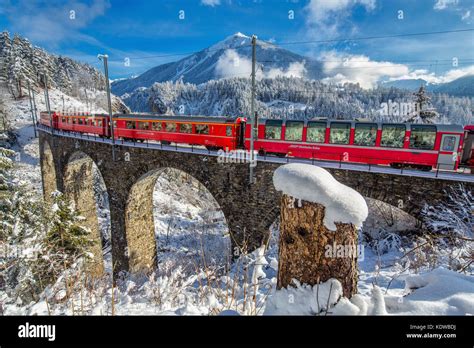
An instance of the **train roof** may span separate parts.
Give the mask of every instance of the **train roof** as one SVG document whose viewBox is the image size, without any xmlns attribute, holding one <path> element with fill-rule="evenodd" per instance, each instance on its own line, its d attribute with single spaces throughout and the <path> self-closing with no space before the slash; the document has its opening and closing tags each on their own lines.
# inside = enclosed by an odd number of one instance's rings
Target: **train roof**
<svg viewBox="0 0 474 348">
<path fill-rule="evenodd" d="M 162 120 L 166 121 L 187 122 L 195 122 L 212 123 L 216 123 L 235 122 L 236 118 L 227 117 L 219 116 L 188 116 L 190 115 L 182 116 L 161 115 L 151 114 L 114 114 L 114 118 L 131 118 L 139 120 Z"/>
</svg>

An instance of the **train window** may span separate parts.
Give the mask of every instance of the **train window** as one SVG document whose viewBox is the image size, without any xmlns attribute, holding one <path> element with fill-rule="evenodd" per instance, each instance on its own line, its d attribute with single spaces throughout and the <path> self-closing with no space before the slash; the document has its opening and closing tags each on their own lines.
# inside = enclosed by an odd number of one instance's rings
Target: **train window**
<svg viewBox="0 0 474 348">
<path fill-rule="evenodd" d="M 166 123 L 166 131 L 171 132 L 176 132 L 177 124 L 175 123 Z"/>
<path fill-rule="evenodd" d="M 403 148 L 406 129 L 405 125 L 390 125 L 384 124 L 382 127 L 381 146 L 384 147 Z"/>
<path fill-rule="evenodd" d="M 61 120 L 62 123 L 66 123 L 66 118 L 64 117 L 62 117 Z"/>
<path fill-rule="evenodd" d="M 149 128 L 149 122 L 138 122 L 139 128 L 141 130 L 148 130 Z"/>
<path fill-rule="evenodd" d="M 359 123 L 361 124 L 356 124 L 355 129 L 354 145 L 367 146 L 375 146 L 377 133 L 377 124 L 369 123 Z"/>
<path fill-rule="evenodd" d="M 181 124 L 180 127 L 180 132 L 185 133 L 192 133 L 192 125 L 190 124 Z"/>
<path fill-rule="evenodd" d="M 113 121 L 114 126 L 114 130 L 116 128 L 118 128 L 118 126 L 117 121 Z"/>
<path fill-rule="evenodd" d="M 324 143 L 325 141 L 326 127 L 326 123 L 324 122 L 308 122 L 307 131 L 307 142 Z"/>
<path fill-rule="evenodd" d="M 157 131 L 161 131 L 162 129 L 162 123 L 160 122 L 152 122 L 152 130 Z"/>
<path fill-rule="evenodd" d="M 434 145 L 436 137 L 436 126 L 426 125 L 412 125 L 411 128 L 410 144 L 410 148 L 430 150 L 434 148 Z"/>
<path fill-rule="evenodd" d="M 126 121 L 126 128 L 129 129 L 134 129 L 136 128 L 135 121 Z"/>
<path fill-rule="evenodd" d="M 350 123 L 340 123 L 332 122 L 330 128 L 330 143 L 335 144 L 349 144 L 350 132 L 351 127 Z"/>
<path fill-rule="evenodd" d="M 77 124 L 77 119 L 76 118 L 72 118 L 72 124 Z"/>
<path fill-rule="evenodd" d="M 442 149 L 442 151 L 449 151 L 451 152 L 455 150 L 456 138 L 456 136 L 449 136 L 445 135 L 443 138 Z"/>
<path fill-rule="evenodd" d="M 232 126 L 226 126 L 226 136 L 231 137 L 232 135 Z"/>
<path fill-rule="evenodd" d="M 209 134 L 209 126 L 205 124 L 199 124 L 197 125 L 196 126 L 196 133 L 199 134 Z"/>
<path fill-rule="evenodd" d="M 268 139 L 277 139 L 277 140 L 281 139 L 282 120 L 267 120 L 265 126 L 265 138 Z"/>
<path fill-rule="evenodd" d="M 84 123 L 84 120 L 81 118 L 78 119 L 78 124 L 81 125 Z"/>
<path fill-rule="evenodd" d="M 304 123 L 303 121 L 287 121 L 286 124 L 285 136 L 285 140 L 292 141 L 302 141 L 302 139 Z"/>
<path fill-rule="evenodd" d="M 102 127 L 103 125 L 103 124 L 102 120 L 97 120 L 97 126 Z"/>
</svg>

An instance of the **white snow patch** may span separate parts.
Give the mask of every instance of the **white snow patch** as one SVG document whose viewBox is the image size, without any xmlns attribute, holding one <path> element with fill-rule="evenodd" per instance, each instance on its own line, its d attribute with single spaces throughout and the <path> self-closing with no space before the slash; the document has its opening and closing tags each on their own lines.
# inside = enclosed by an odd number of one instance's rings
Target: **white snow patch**
<svg viewBox="0 0 474 348">
<path fill-rule="evenodd" d="M 336 231 L 336 222 L 343 223 L 350 223 L 359 228 L 368 216 L 368 208 L 365 200 L 358 192 L 338 182 L 329 172 L 322 168 L 312 165 L 297 163 L 292 163 L 279 167 L 275 172 L 273 178 L 273 182 L 276 189 L 294 198 L 320 204 L 326 207 L 324 221 L 324 225 L 330 230 Z"/>
<path fill-rule="evenodd" d="M 301 284 L 295 280 L 296 287 L 283 288 L 277 291 L 267 299 L 264 315 L 316 315 L 330 310 L 338 301 L 341 297 L 343 292 L 342 287 L 339 281 L 335 279 L 329 279 L 328 281 L 314 286 L 306 284 Z"/>
<path fill-rule="evenodd" d="M 385 298 L 388 311 L 398 314 L 437 315 L 474 315 L 474 277 L 455 272 L 442 267 L 440 267 L 432 271 L 424 274 L 408 275 L 405 280 L 405 296 L 401 298 L 396 296 L 388 296 Z"/>
</svg>

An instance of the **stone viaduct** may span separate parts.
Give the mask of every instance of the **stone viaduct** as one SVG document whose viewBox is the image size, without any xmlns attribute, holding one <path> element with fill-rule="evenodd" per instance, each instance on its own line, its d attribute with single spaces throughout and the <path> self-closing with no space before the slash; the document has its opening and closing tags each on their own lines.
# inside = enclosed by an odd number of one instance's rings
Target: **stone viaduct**
<svg viewBox="0 0 474 348">
<path fill-rule="evenodd" d="M 247 245 L 251 249 L 261 244 L 269 236 L 269 228 L 279 215 L 280 195 L 273 187 L 272 176 L 279 163 L 259 162 L 255 169 L 257 181 L 251 187 L 248 183 L 248 164 L 220 163 L 215 156 L 116 145 L 116 159 L 112 160 L 110 144 L 59 136 L 40 131 L 39 141 L 41 166 L 45 199 L 49 199 L 50 193 L 56 189 L 63 192 L 75 203 L 93 234 L 100 238 L 96 208 L 93 191 L 93 172 L 96 167 L 100 173 L 108 193 L 110 209 L 114 274 L 122 270 L 137 272 L 148 271 L 155 266 L 156 250 L 153 219 L 153 191 L 156 180 L 165 168 L 175 168 L 192 176 L 208 189 L 220 206 L 231 234 L 233 248 Z M 342 183 L 360 192 L 363 196 L 373 198 L 398 207 L 415 217 L 419 215 L 425 203 L 436 204 L 444 199 L 444 189 L 459 184 L 455 181 L 369 172 L 351 171 L 344 169 L 327 169 Z M 94 252 L 102 260 L 100 244 Z M 102 272 L 101 265 L 97 265 L 97 272 Z"/>
</svg>

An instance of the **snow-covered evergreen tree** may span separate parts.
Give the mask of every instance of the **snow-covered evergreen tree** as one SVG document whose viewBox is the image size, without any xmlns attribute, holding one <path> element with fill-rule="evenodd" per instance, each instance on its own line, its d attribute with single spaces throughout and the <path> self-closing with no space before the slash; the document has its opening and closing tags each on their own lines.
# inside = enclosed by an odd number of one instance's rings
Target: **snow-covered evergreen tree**
<svg viewBox="0 0 474 348">
<path fill-rule="evenodd" d="M 66 198 L 61 193 L 56 191 L 53 194 L 52 206 L 49 213 L 44 214 L 46 219 L 45 224 L 46 233 L 39 244 L 39 254 L 34 266 L 34 276 L 43 284 L 49 284 L 55 281 L 60 274 L 71 267 L 76 266 L 78 261 L 85 261 L 93 256 L 87 251 L 94 244 L 94 240 L 90 237 L 90 231 L 81 225 L 84 218 L 77 212 Z"/>
</svg>

